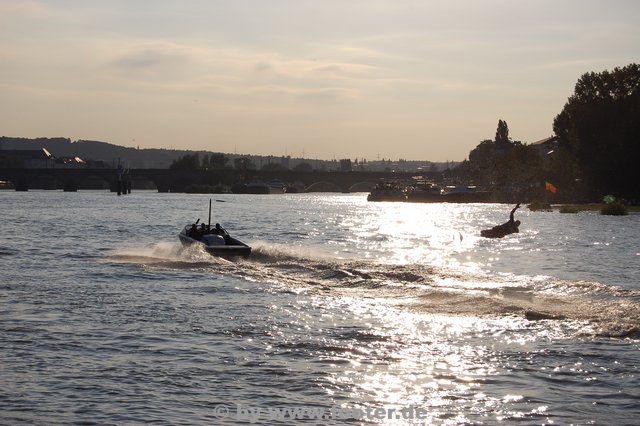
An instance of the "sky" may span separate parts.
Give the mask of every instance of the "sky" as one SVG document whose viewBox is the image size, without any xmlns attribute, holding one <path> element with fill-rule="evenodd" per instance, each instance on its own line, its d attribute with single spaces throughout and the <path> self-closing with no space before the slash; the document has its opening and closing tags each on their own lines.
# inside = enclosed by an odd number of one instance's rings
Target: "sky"
<svg viewBox="0 0 640 426">
<path fill-rule="evenodd" d="M 331 159 L 349 158 L 460 161 L 482 140 L 493 139 L 499 119 L 506 120 L 512 139 L 528 144 L 552 135 L 553 118 L 561 112 L 579 77 L 588 72 L 599 72 L 640 62 L 640 1 L 632 0 L 419 0 L 124 0 L 0 0 L 0 135 L 20 137 L 67 137 L 73 140 L 97 140 L 131 147 L 206 150 L 228 153 Z"/>
</svg>

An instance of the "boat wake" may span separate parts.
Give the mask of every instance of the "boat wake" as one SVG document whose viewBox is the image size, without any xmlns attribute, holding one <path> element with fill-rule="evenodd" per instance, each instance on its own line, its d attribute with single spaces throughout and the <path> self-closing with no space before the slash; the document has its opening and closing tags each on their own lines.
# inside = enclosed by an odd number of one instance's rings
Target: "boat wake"
<svg viewBox="0 0 640 426">
<path fill-rule="evenodd" d="M 187 247 L 183 247 L 179 243 L 161 242 L 150 245 L 141 247 L 128 247 L 115 250 L 108 255 L 106 260 L 121 263 L 129 263 L 139 265 L 144 268 L 151 267 L 155 269 L 194 269 L 217 264 L 230 262 L 220 258 L 209 255 L 200 245 L 194 245 Z"/>
<path fill-rule="evenodd" d="M 136 264 L 146 270 L 190 270 L 199 272 L 234 275 L 250 281 L 271 283 L 277 291 L 303 291 L 311 295 L 323 295 L 381 299 L 400 308 L 426 314 L 482 317 L 515 316 L 532 321 L 572 321 L 581 323 L 581 332 L 589 335 L 640 338 L 640 292 L 594 282 L 561 280 L 543 276 L 492 275 L 487 273 L 462 271 L 417 264 L 385 264 L 367 260 L 346 260 L 278 245 L 255 244 L 251 257 L 233 262 L 211 256 L 198 246 L 183 248 L 178 244 L 164 242 L 141 248 L 127 248 L 112 252 L 108 259 L 114 262 Z"/>
</svg>

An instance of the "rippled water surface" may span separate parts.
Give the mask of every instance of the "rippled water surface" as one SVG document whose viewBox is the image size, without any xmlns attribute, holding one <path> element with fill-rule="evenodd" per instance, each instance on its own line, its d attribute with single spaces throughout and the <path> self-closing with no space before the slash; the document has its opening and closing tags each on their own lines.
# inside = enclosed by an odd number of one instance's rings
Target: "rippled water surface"
<svg viewBox="0 0 640 426">
<path fill-rule="evenodd" d="M 182 249 L 176 235 L 184 224 L 207 219 L 209 196 L 139 192 L 120 197 L 104 192 L 4 192 L 0 192 L 0 423 L 5 424 L 237 424 L 338 424 L 349 423 L 433 424 L 633 424 L 640 413 L 640 215 L 608 217 L 594 213 L 566 214 L 518 210 L 522 232 L 497 240 L 479 238 L 479 230 L 505 221 L 512 206 L 496 205 L 366 203 L 366 194 L 224 195 L 213 195 L 213 219 L 254 248 L 250 259 L 232 262 L 211 257 L 197 248 Z M 326 410 L 321 420 L 273 412 L 311 407 Z M 404 410 L 420 410 L 420 418 L 407 416 Z"/>
</svg>

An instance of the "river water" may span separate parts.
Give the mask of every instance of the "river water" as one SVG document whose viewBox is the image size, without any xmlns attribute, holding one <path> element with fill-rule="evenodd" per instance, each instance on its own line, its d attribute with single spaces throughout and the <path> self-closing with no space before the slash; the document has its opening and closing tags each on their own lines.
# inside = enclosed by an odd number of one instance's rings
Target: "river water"
<svg viewBox="0 0 640 426">
<path fill-rule="evenodd" d="M 0 196 L 0 424 L 12 424 L 420 424 L 635 424 L 640 412 L 640 215 L 610 217 L 588 212 L 572 214 L 518 210 L 522 232 L 497 240 L 479 238 L 479 230 L 505 221 L 512 206 L 496 204 L 442 204 L 368 203 L 364 194 L 213 195 L 213 219 L 254 248 L 250 259 L 234 262 L 214 258 L 196 248 L 182 249 L 176 234 L 186 223 L 207 219 L 209 196 L 138 191 L 125 197 L 99 192 L 1 191 Z"/>
</svg>

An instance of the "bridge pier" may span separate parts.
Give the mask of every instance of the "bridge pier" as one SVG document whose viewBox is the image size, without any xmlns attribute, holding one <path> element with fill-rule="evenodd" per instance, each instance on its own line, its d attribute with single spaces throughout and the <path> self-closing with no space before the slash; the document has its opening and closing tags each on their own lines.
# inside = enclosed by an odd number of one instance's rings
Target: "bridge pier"
<svg viewBox="0 0 640 426">
<path fill-rule="evenodd" d="M 131 180 L 129 179 L 119 179 L 111 183 L 111 192 L 116 192 L 118 196 L 123 195 L 131 194 Z"/>
<path fill-rule="evenodd" d="M 29 187 L 29 183 L 27 179 L 25 178 L 21 178 L 14 182 L 15 190 L 15 191 L 26 192 L 28 191 Z"/>
<path fill-rule="evenodd" d="M 77 192 L 78 190 L 78 186 L 77 182 L 73 179 L 68 179 L 64 181 L 63 186 L 63 191 L 66 192 Z"/>
</svg>

